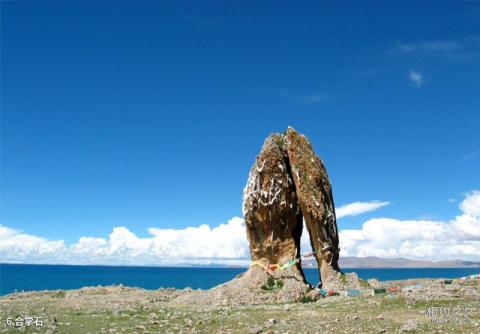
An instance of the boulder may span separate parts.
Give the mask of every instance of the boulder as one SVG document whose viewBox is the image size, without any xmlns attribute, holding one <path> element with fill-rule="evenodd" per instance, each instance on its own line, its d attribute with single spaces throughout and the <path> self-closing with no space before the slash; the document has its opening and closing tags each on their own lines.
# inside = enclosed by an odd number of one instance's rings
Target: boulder
<svg viewBox="0 0 480 334">
<path fill-rule="evenodd" d="M 322 298 L 321 290 L 319 289 L 312 289 L 306 293 L 306 297 L 313 301 L 315 301 Z"/>
</svg>

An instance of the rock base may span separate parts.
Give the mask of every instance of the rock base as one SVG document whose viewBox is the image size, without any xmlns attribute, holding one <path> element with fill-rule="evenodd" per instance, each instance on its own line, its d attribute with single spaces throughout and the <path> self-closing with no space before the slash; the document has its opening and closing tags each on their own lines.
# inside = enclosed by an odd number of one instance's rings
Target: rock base
<svg viewBox="0 0 480 334">
<path fill-rule="evenodd" d="M 172 302 L 177 306 L 199 305 L 212 306 L 226 306 L 251 305 L 271 303 L 286 303 L 298 301 L 307 293 L 310 288 L 308 284 L 304 282 L 303 277 L 293 268 L 283 271 L 280 273 L 269 274 L 261 267 L 253 265 L 246 272 L 241 274 L 232 280 L 206 291 L 192 291 L 192 293 L 177 298 Z"/>
</svg>

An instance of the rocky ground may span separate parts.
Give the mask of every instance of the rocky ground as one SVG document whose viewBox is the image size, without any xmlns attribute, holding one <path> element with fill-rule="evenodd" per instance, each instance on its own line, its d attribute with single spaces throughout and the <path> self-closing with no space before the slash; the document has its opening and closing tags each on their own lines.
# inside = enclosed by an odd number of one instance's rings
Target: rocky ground
<svg viewBox="0 0 480 334">
<path fill-rule="evenodd" d="M 239 296 L 243 304 L 233 303 L 230 294 L 226 300 L 222 295 L 222 289 L 202 291 L 187 289 L 180 290 L 170 289 L 148 290 L 118 286 L 82 288 L 78 290 L 29 292 L 11 294 L 0 298 L 1 333 L 156 333 L 400 333 L 404 332 L 431 333 L 480 333 L 480 281 L 475 280 L 455 280 L 450 284 L 445 284 L 443 280 L 414 280 L 385 282 L 369 281 L 371 287 L 398 287 L 400 291 L 372 296 L 366 285 L 361 295 L 350 297 L 341 295 L 315 299 L 314 292 L 311 299 L 303 297 L 293 302 L 268 302 L 283 299 L 272 296 L 284 293 L 285 286 L 276 285 L 272 288 L 255 291 L 263 302 L 250 304 Z M 43 327 L 26 326 L 14 327 L 15 319 L 29 317 L 42 317 Z M 11 326 L 6 325 L 10 317 Z"/>
</svg>

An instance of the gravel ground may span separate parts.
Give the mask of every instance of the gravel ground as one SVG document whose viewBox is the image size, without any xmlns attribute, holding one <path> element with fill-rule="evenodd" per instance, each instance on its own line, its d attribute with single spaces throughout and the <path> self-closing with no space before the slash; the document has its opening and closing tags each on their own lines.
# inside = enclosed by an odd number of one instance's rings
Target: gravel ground
<svg viewBox="0 0 480 334">
<path fill-rule="evenodd" d="M 399 287 L 399 292 L 383 294 L 372 296 L 366 288 L 365 293 L 355 297 L 333 296 L 312 301 L 303 299 L 296 302 L 247 305 L 210 305 L 201 297 L 206 292 L 188 289 L 179 290 L 171 289 L 147 290 L 118 286 L 82 288 L 78 290 L 27 292 L 8 295 L 0 298 L 0 333 L 207 333 L 396 333 L 480 333 L 480 280 L 455 281 L 447 285 L 441 280 L 425 280 L 416 280 L 381 282 L 375 281 L 369 283 L 378 287 Z M 42 327 L 29 326 L 14 327 L 15 320 L 20 317 L 42 317 Z M 174 302 L 179 297 L 185 302 L 191 295 L 191 304 L 179 306 Z M 281 292 L 275 291 L 258 291 L 258 294 L 273 294 Z M 6 325 L 9 318 L 12 322 L 11 326 Z"/>
</svg>

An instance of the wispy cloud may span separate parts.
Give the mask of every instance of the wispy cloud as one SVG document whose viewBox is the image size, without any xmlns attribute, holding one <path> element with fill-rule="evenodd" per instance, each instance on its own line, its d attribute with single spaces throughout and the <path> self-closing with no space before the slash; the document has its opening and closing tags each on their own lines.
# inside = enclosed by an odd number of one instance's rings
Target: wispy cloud
<svg viewBox="0 0 480 334">
<path fill-rule="evenodd" d="M 368 212 L 374 211 L 379 209 L 385 206 L 390 204 L 390 202 L 383 202 L 376 200 L 368 202 L 356 202 L 341 206 L 336 208 L 336 218 L 340 218 L 348 216 L 356 216 Z"/>
<path fill-rule="evenodd" d="M 405 52 L 449 52 L 462 49 L 463 47 L 463 42 L 456 40 L 444 40 L 442 41 L 438 41 L 422 42 L 414 44 L 406 44 L 398 43 L 395 50 Z"/>
<path fill-rule="evenodd" d="M 325 94 L 319 93 L 313 93 L 302 95 L 298 95 L 294 94 L 289 91 L 281 91 L 281 96 L 293 102 L 303 105 L 311 105 L 316 104 L 327 101 L 327 97 Z"/>
<path fill-rule="evenodd" d="M 476 160 L 474 159 L 480 158 L 480 150 L 476 150 L 478 151 L 473 151 L 468 153 L 464 155 L 463 155 L 462 159 L 465 161 Z"/>
<path fill-rule="evenodd" d="M 424 82 L 423 76 L 420 72 L 413 70 L 411 70 L 408 75 L 408 79 L 412 82 L 414 86 L 418 88 L 422 86 Z"/>
<path fill-rule="evenodd" d="M 473 36 L 460 37 L 456 39 L 440 40 L 422 41 L 410 43 L 398 43 L 392 48 L 386 51 L 390 54 L 398 54 L 425 57 L 441 57 L 456 62 L 464 62 L 477 64 L 480 56 L 480 35 L 471 35 Z"/>
</svg>

